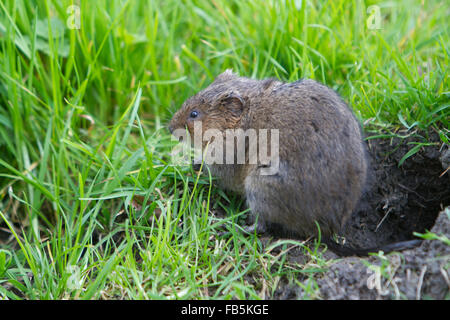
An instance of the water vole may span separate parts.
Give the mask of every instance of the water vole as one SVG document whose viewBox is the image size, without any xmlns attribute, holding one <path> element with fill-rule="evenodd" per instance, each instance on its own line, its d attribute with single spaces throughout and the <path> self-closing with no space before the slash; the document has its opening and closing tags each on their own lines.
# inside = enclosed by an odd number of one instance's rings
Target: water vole
<svg viewBox="0 0 450 320">
<path fill-rule="evenodd" d="M 355 208 L 364 187 L 367 175 L 368 163 L 359 122 L 346 104 L 335 91 L 313 80 L 302 80 L 291 83 L 284 83 L 275 79 L 255 80 L 236 75 L 230 69 L 218 76 L 213 83 L 186 101 L 173 117 L 169 126 L 170 131 L 187 128 L 191 136 L 195 135 L 194 129 L 195 125 L 201 123 L 202 134 L 211 129 L 223 134 L 231 130 L 241 129 L 240 133 L 255 129 L 258 133 L 261 129 L 276 130 L 278 134 L 277 146 L 269 138 L 269 151 L 278 150 L 276 174 L 265 174 L 261 172 L 267 169 L 267 164 L 249 161 L 253 151 L 249 151 L 249 143 L 245 143 L 245 163 L 210 163 L 208 166 L 213 176 L 217 177 L 219 186 L 236 192 L 244 196 L 252 213 L 258 217 L 256 226 L 259 231 L 280 229 L 284 235 L 302 238 L 317 235 L 319 225 L 322 236 L 329 244 L 331 235 L 338 233 Z M 200 147 L 204 148 L 209 139 L 205 139 Z M 225 139 L 223 141 L 224 146 L 232 141 Z M 334 251 L 338 250 L 336 246 L 331 244 Z"/>
</svg>

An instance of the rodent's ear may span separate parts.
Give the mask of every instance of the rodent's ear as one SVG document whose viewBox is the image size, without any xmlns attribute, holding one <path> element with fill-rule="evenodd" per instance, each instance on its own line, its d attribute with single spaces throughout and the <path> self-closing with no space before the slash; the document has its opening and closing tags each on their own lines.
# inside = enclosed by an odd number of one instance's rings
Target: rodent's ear
<svg viewBox="0 0 450 320">
<path fill-rule="evenodd" d="M 239 116 L 241 115 L 244 109 L 245 105 L 245 101 L 238 93 L 232 92 L 230 92 L 225 94 L 218 100 L 220 101 L 220 105 L 233 113 L 234 115 Z"/>
<path fill-rule="evenodd" d="M 232 69 L 226 69 L 225 72 L 224 72 L 216 77 L 215 81 L 223 81 L 231 79 L 237 77 L 238 75 L 234 73 Z"/>
</svg>

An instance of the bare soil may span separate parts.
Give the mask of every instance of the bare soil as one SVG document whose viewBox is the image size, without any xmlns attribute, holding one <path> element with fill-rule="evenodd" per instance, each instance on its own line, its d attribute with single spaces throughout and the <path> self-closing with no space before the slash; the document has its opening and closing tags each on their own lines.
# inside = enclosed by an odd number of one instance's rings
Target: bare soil
<svg viewBox="0 0 450 320">
<path fill-rule="evenodd" d="M 414 249 L 386 256 L 387 260 L 383 261 L 376 257 L 372 257 L 364 259 L 352 258 L 345 258 L 334 264 L 330 268 L 323 276 L 317 280 L 317 284 L 320 289 L 320 297 L 324 299 L 450 299 L 450 275 L 449 271 L 450 261 L 450 246 L 438 240 L 428 241 L 423 242 L 421 246 Z M 450 235 L 450 208 L 446 211 L 440 214 L 432 231 L 437 234 Z M 371 269 L 363 262 L 364 260 L 376 268 Z M 300 297 L 303 292 L 299 291 Z"/>
</svg>

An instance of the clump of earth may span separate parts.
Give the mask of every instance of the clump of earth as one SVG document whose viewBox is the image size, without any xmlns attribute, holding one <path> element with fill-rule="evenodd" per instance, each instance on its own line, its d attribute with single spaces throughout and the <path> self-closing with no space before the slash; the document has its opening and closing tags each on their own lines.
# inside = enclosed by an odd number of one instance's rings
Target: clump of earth
<svg viewBox="0 0 450 320">
<path fill-rule="evenodd" d="M 324 299 L 450 299 L 450 245 L 438 240 L 426 240 L 419 247 L 399 253 L 387 255 L 381 259 L 376 256 L 364 259 L 353 258 L 345 258 L 332 265 L 326 273 L 316 281 L 320 291 L 320 297 Z M 445 211 L 441 212 L 434 226 L 431 230 L 434 234 L 450 236 L 450 206 Z M 299 298 L 302 294 L 299 290 Z"/>
</svg>

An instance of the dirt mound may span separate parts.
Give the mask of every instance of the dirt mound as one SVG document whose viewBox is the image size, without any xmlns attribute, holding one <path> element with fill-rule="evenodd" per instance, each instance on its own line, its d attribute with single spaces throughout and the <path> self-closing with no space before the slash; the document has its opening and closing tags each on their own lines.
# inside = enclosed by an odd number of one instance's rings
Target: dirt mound
<svg viewBox="0 0 450 320">
<path fill-rule="evenodd" d="M 324 299 L 442 299 L 449 298 L 450 290 L 450 275 L 449 271 L 450 259 L 450 246 L 438 240 L 424 241 L 421 246 L 414 249 L 404 251 L 400 254 L 388 255 L 385 260 L 373 257 L 367 259 L 347 258 L 333 264 L 323 277 L 317 280 L 317 284 L 320 289 L 320 297 Z M 440 214 L 431 232 L 440 235 L 450 235 L 450 207 L 444 212 Z"/>
</svg>

